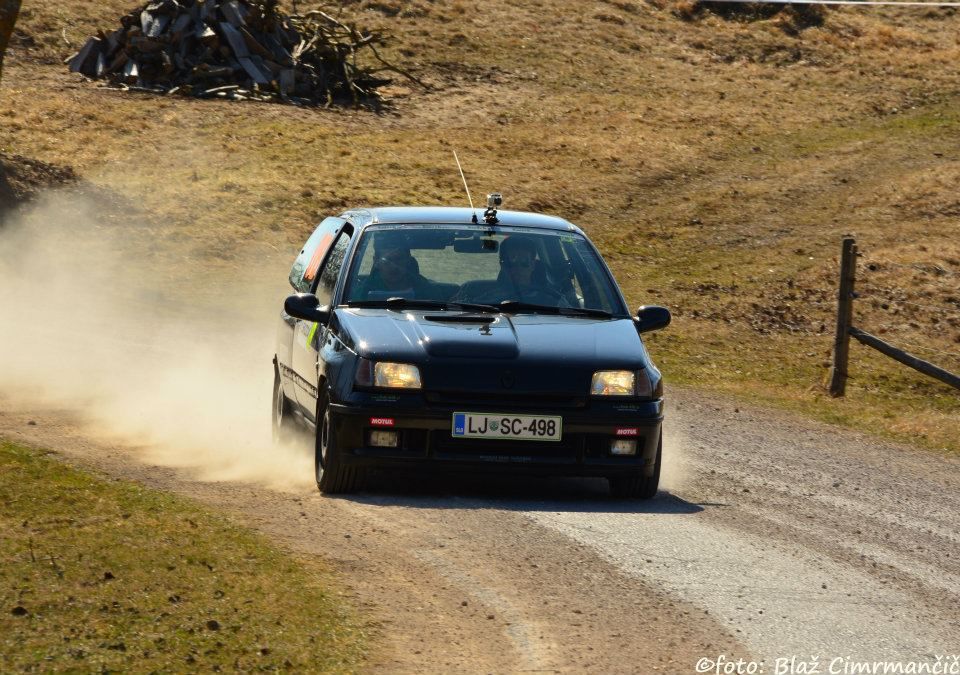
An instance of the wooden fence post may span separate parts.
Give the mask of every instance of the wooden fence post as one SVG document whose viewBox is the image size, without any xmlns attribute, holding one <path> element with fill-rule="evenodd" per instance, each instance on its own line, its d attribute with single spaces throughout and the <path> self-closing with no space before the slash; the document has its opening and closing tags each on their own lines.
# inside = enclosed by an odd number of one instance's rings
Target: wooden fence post
<svg viewBox="0 0 960 675">
<path fill-rule="evenodd" d="M 840 280 L 838 296 L 838 309 L 832 368 L 830 372 L 829 392 L 831 396 L 838 397 L 844 396 L 847 378 L 850 334 L 852 315 L 856 269 L 857 250 L 855 239 L 851 237 L 844 237 L 843 242 L 840 270 Z"/>
</svg>

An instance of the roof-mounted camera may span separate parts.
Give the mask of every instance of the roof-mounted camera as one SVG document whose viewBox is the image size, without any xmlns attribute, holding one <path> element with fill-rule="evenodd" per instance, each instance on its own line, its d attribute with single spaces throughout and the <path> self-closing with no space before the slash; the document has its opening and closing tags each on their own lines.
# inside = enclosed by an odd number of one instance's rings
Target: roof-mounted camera
<svg viewBox="0 0 960 675">
<path fill-rule="evenodd" d="M 484 214 L 484 219 L 487 224 L 496 224 L 498 221 L 497 214 L 497 210 L 502 204 L 502 195 L 498 193 L 487 194 L 487 208 Z"/>
<path fill-rule="evenodd" d="M 502 195 L 499 193 L 492 193 L 487 195 L 487 208 L 484 214 L 485 223 L 489 225 L 494 225 L 498 223 L 497 210 L 502 204 Z M 463 169 L 455 149 L 453 153 L 470 204 L 470 208 L 473 213 L 471 220 L 474 223 L 478 223 L 477 213 L 474 209 L 474 205 Z"/>
</svg>

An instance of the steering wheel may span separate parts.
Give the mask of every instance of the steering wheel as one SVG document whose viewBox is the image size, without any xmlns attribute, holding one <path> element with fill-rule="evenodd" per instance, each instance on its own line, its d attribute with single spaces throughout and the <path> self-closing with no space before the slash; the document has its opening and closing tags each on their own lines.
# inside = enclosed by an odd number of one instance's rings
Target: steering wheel
<svg viewBox="0 0 960 675">
<path fill-rule="evenodd" d="M 529 302 L 536 304 L 550 304 L 560 306 L 557 301 L 565 300 L 563 293 L 554 288 L 546 287 L 536 287 L 520 294 L 522 301 Z"/>
</svg>

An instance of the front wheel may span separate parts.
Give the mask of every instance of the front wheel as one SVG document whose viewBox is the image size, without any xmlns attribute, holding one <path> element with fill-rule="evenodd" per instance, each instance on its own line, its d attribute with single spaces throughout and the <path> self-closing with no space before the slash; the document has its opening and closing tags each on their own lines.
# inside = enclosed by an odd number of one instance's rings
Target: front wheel
<svg viewBox="0 0 960 675">
<path fill-rule="evenodd" d="M 294 429 L 293 409 L 291 404 L 284 394 L 279 373 L 275 370 L 275 376 L 272 399 L 272 436 L 274 444 L 290 441 L 293 435 Z"/>
<path fill-rule="evenodd" d="M 335 426 L 332 422 L 328 396 L 324 393 L 318 402 L 315 453 L 315 469 L 317 486 L 320 491 L 327 494 L 338 494 L 351 492 L 356 489 L 361 477 L 359 469 L 346 466 L 342 463 L 342 452 L 337 443 Z"/>
<path fill-rule="evenodd" d="M 653 475 L 647 476 L 641 472 L 635 475 L 611 477 L 608 480 L 612 495 L 617 498 L 636 499 L 644 500 L 653 498 L 657 493 L 661 471 L 662 455 L 662 432 L 658 444 Z"/>
</svg>

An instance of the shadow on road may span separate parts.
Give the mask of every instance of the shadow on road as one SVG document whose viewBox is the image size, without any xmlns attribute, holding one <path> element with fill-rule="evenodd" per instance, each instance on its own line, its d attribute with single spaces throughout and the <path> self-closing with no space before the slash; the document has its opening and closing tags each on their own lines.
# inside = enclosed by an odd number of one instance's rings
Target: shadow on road
<svg viewBox="0 0 960 675">
<path fill-rule="evenodd" d="M 663 490 L 652 500 L 631 500 L 615 499 L 610 496 L 607 481 L 599 478 L 548 478 L 486 475 L 428 475 L 380 474 L 371 477 L 364 492 L 340 498 L 373 506 L 398 506 L 427 509 L 488 509 L 535 512 L 634 513 L 663 514 L 694 514 L 704 510 L 704 506 L 688 502 Z"/>
</svg>

